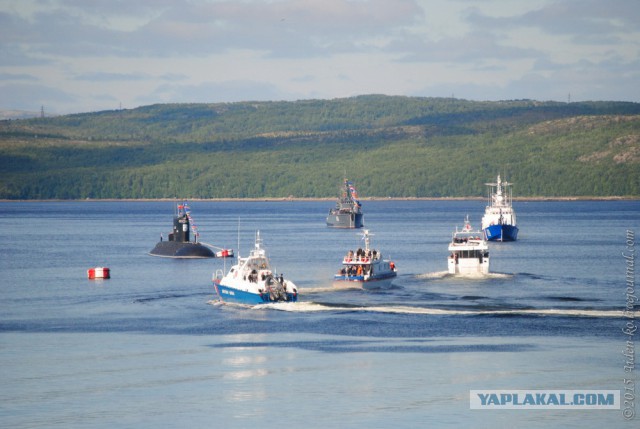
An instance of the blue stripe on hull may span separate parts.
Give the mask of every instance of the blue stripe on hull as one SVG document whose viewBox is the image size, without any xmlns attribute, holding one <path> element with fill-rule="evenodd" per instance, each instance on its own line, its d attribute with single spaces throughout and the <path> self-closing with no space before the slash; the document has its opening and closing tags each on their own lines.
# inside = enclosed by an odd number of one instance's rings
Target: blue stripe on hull
<svg viewBox="0 0 640 429">
<path fill-rule="evenodd" d="M 240 304 L 253 305 L 269 303 L 272 303 L 269 298 L 268 294 L 259 294 L 240 290 L 222 285 L 218 283 L 213 283 L 219 298 L 223 302 L 236 303 Z M 297 302 L 297 294 L 291 293 L 287 293 L 289 303 L 290 302 Z"/>
<path fill-rule="evenodd" d="M 505 242 L 510 241 L 517 241 L 518 230 L 519 231 L 517 227 L 512 225 L 493 225 L 484 229 L 485 237 L 488 241 L 501 241 Z"/>
<path fill-rule="evenodd" d="M 344 276 L 338 275 L 334 276 L 334 284 L 339 286 L 352 287 L 361 287 L 364 289 L 376 289 L 386 287 L 390 285 L 393 279 L 398 275 L 395 274 L 391 275 L 383 275 L 379 277 L 374 277 L 369 279 L 365 281 L 363 276 Z"/>
</svg>

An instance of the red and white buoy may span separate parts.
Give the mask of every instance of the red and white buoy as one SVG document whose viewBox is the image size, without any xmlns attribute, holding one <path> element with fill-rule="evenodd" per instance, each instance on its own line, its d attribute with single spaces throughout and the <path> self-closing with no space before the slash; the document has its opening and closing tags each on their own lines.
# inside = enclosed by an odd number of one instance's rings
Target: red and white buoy
<svg viewBox="0 0 640 429">
<path fill-rule="evenodd" d="M 217 252 L 216 253 L 216 257 L 221 258 L 234 257 L 234 253 L 232 249 L 223 249 Z"/>
<path fill-rule="evenodd" d="M 94 267 L 96 268 L 91 268 L 87 270 L 87 274 L 89 279 L 109 279 L 110 277 L 110 269 L 106 267 Z"/>
</svg>

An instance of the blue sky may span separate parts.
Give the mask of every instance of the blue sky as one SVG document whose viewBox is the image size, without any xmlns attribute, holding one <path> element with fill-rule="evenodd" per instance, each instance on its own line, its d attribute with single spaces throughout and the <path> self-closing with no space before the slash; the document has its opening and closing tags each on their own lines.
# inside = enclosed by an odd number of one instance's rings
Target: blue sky
<svg viewBox="0 0 640 429">
<path fill-rule="evenodd" d="M 629 0 L 240 0 L 0 0 L 0 109 L 39 111 L 41 106 L 55 114 L 135 107 L 155 103 L 224 102 L 259 100 L 331 99 L 364 94 L 451 97 L 479 100 L 527 99 L 568 101 L 599 100 L 640 101 L 640 1 Z"/>
</svg>

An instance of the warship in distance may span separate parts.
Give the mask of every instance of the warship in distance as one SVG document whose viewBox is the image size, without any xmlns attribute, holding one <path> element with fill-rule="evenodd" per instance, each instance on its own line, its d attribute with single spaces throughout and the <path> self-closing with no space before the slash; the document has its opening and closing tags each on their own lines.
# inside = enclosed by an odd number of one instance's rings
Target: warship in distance
<svg viewBox="0 0 640 429">
<path fill-rule="evenodd" d="M 161 234 L 161 239 L 149 253 L 150 255 L 155 256 L 173 258 L 212 258 L 216 256 L 211 249 L 201 243 L 197 242 L 198 233 L 197 228 L 192 220 L 188 204 L 185 202 L 177 204 L 177 212 L 174 216 L 173 223 L 173 229 L 165 242 Z M 195 241 L 190 241 L 190 233 L 193 228 Z"/>
<path fill-rule="evenodd" d="M 344 179 L 341 198 L 337 202 L 335 207 L 330 210 L 326 220 L 327 226 L 337 228 L 363 228 L 363 215 L 361 203 L 358 200 L 358 196 L 355 187 L 351 181 Z"/>
</svg>

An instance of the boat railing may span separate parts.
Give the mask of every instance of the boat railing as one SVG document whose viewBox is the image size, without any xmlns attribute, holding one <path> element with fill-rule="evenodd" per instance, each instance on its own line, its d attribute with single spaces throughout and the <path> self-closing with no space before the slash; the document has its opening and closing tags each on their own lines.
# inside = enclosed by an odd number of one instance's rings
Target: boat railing
<svg viewBox="0 0 640 429">
<path fill-rule="evenodd" d="M 486 241 L 481 233 L 480 233 L 475 236 L 466 237 L 454 236 L 451 242 L 451 246 L 458 247 L 471 246 L 473 247 L 485 245 Z"/>
<path fill-rule="evenodd" d="M 381 259 L 381 255 L 380 251 L 370 256 L 350 256 L 348 255 L 343 258 L 343 264 L 367 264 Z"/>
<path fill-rule="evenodd" d="M 370 258 L 366 257 L 362 258 L 353 258 L 345 257 L 343 260 L 343 264 L 367 264 L 372 262 L 376 260 L 375 258 Z"/>
</svg>

